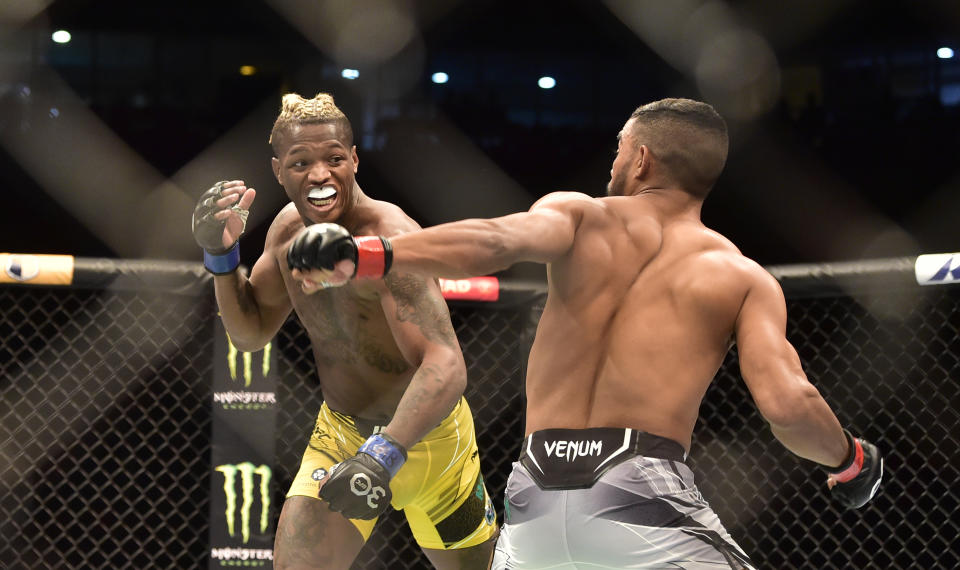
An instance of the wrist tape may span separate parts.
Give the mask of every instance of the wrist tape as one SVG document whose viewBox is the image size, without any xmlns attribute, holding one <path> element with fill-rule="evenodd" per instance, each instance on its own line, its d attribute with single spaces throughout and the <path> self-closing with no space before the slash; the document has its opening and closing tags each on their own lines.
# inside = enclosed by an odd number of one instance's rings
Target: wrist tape
<svg viewBox="0 0 960 570">
<path fill-rule="evenodd" d="M 394 439 L 388 435 L 384 434 L 376 434 L 369 437 L 363 445 L 358 449 L 358 453 L 364 453 L 371 456 L 389 472 L 391 477 L 395 475 L 406 461 L 407 453 L 405 449 Z"/>
<path fill-rule="evenodd" d="M 380 236 L 360 236 L 354 238 L 357 248 L 357 263 L 354 278 L 381 278 L 389 271 L 393 256 L 392 247 L 388 239 Z"/>
<path fill-rule="evenodd" d="M 204 265 L 207 270 L 215 275 L 223 275 L 231 273 L 236 270 L 240 263 L 239 242 L 236 242 L 230 249 L 223 253 L 219 254 L 212 254 L 204 249 Z"/>
<path fill-rule="evenodd" d="M 844 429 L 844 433 L 848 440 L 850 447 L 850 455 L 848 460 L 835 469 L 828 470 L 831 476 L 839 483 L 849 482 L 859 475 L 863 467 L 864 457 L 862 446 L 859 440 L 853 436 L 848 430 Z"/>
</svg>

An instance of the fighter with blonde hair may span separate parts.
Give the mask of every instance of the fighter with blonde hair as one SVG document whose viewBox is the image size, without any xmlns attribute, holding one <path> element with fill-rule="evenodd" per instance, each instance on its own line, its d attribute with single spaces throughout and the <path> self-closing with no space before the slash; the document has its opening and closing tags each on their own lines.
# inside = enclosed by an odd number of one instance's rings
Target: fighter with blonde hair
<svg viewBox="0 0 960 570">
<path fill-rule="evenodd" d="M 270 137 L 273 172 L 290 201 L 275 218 L 266 236 L 263 252 L 247 277 L 239 270 L 239 239 L 256 192 L 241 180 L 219 182 L 200 197 L 192 223 L 207 269 L 214 273 L 216 296 L 224 325 L 237 349 L 257 351 L 272 339 L 293 310 L 310 337 L 324 401 L 298 471 L 281 512 L 275 541 L 274 564 L 277 569 L 348 568 L 373 530 L 375 521 L 390 505 L 403 510 L 418 544 L 436 568 L 488 568 L 498 530 L 495 513 L 483 482 L 471 412 L 463 395 L 467 372 L 445 302 L 434 279 L 398 272 L 383 280 L 359 281 L 345 288 L 325 289 L 293 277 L 287 261 L 289 244 L 308 227 L 319 222 L 335 222 L 355 233 L 394 236 L 420 227 L 397 206 L 368 197 L 357 184 L 358 157 L 350 122 L 327 93 L 307 100 L 293 93 L 285 95 Z M 358 271 L 383 272 L 383 267 L 362 267 Z"/>
<path fill-rule="evenodd" d="M 728 146 L 726 122 L 709 104 L 685 99 L 662 99 L 637 108 L 621 129 L 606 198 L 594 198 L 577 192 L 553 192 L 527 211 L 489 220 L 462 220 L 391 238 L 352 237 L 347 230 L 327 223 L 311 227 L 292 244 L 288 259 L 296 276 L 334 287 L 353 277 L 377 276 L 367 267 L 454 278 L 496 272 L 522 260 L 548 264 L 548 296 L 529 357 L 526 382 L 526 438 L 507 484 L 505 518 L 493 566 L 498 569 L 753 568 L 752 562 L 730 536 L 698 490 L 686 461 L 703 397 L 733 343 L 737 344 L 741 376 L 775 437 L 792 453 L 822 465 L 834 498 L 847 507 L 860 507 L 873 497 L 881 481 L 883 461 L 876 446 L 847 432 L 804 373 L 796 351 L 785 337 L 787 313 L 783 294 L 775 278 L 700 220 L 701 207 L 724 167 Z"/>
</svg>

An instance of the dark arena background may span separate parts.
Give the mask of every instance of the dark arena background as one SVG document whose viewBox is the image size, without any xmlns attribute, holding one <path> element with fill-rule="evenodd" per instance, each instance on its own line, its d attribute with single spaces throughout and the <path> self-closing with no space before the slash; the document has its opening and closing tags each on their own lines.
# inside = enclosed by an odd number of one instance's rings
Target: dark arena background
<svg viewBox="0 0 960 570">
<path fill-rule="evenodd" d="M 297 320 L 289 320 L 267 349 L 250 354 L 231 348 L 220 326 L 211 282 L 189 228 L 196 198 L 216 180 L 240 178 L 259 191 L 240 250 L 247 268 L 258 258 L 269 223 L 287 200 L 271 173 L 268 137 L 282 94 L 330 92 L 353 122 L 359 158 L 358 182 L 370 196 L 398 204 L 422 225 L 522 211 L 554 189 L 604 195 L 619 129 L 636 106 L 665 96 L 708 100 L 726 117 L 732 134 L 729 163 L 703 210 L 703 219 L 776 276 L 788 297 L 788 338 L 797 348 L 806 372 L 845 424 L 880 446 L 886 458 L 885 478 L 874 501 L 856 511 L 840 509 L 825 490 L 823 472 L 779 446 L 746 394 L 733 348 L 704 400 L 689 462 L 708 501 L 759 568 L 956 568 L 960 491 L 960 286 L 960 247 L 960 4 L 952 1 L 888 1 L 558 0 L 546 3 L 481 0 L 256 0 L 144 3 L 113 0 L 28 0 L 0 5 L 0 568 L 270 568 L 276 518 L 322 400 L 307 340 Z M 499 274 L 498 300 L 470 300 L 471 282 L 447 282 L 448 300 L 469 370 L 468 397 L 474 412 L 486 481 L 501 521 L 503 489 L 523 433 L 523 374 L 546 283 L 542 267 L 522 264 Z M 429 568 L 399 513 L 387 515 L 353 566 L 358 569 Z"/>
</svg>

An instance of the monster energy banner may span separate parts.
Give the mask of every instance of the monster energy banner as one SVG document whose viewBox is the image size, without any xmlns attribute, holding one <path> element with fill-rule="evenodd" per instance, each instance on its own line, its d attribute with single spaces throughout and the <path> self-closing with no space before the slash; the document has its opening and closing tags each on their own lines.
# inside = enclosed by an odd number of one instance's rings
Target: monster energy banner
<svg viewBox="0 0 960 570">
<path fill-rule="evenodd" d="M 217 318 L 215 351 L 212 443 L 210 561 L 209 568 L 238 567 L 272 568 L 274 531 L 271 527 L 271 491 L 274 444 L 273 438 L 276 415 L 276 360 L 271 342 L 263 350 L 253 353 L 238 351 L 229 340 L 221 322 Z"/>
</svg>

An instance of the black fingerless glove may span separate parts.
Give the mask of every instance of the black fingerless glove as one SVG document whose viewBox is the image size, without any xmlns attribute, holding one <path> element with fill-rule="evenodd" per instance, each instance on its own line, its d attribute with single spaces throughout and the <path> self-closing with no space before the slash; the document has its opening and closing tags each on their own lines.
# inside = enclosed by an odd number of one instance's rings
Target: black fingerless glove
<svg viewBox="0 0 960 570">
<path fill-rule="evenodd" d="M 240 264 L 239 246 L 237 241 L 225 248 L 223 244 L 223 235 L 226 221 L 215 219 L 215 214 L 222 210 L 216 203 L 222 196 L 222 188 L 225 181 L 220 181 L 201 195 L 192 216 L 192 228 L 196 243 L 204 250 L 204 265 L 207 270 L 216 275 L 224 275 L 233 272 Z"/>
<path fill-rule="evenodd" d="M 837 468 L 827 470 L 828 474 L 838 482 L 832 490 L 833 496 L 847 507 L 858 508 L 864 505 L 876 494 L 882 478 L 883 464 L 883 459 L 876 446 L 861 438 L 855 438 L 849 431 L 844 430 L 850 446 L 850 454 L 846 462 Z"/>
<path fill-rule="evenodd" d="M 385 434 L 376 434 L 367 439 L 359 449 L 356 455 L 332 467 L 328 478 L 320 489 L 319 497 L 328 503 L 329 509 L 343 514 L 346 518 L 368 520 L 374 519 L 386 511 L 392 498 L 389 482 L 406 461 L 407 455 L 406 451 L 396 440 Z"/>
<path fill-rule="evenodd" d="M 316 269 L 333 270 L 336 263 L 343 260 L 352 260 L 356 266 L 352 277 L 361 278 L 381 278 L 389 271 L 392 260 L 392 249 L 388 239 L 380 236 L 367 236 L 353 237 L 346 228 L 333 223 L 319 223 L 308 226 L 296 237 L 289 247 L 287 257 L 289 268 L 303 270 Z"/>
</svg>

